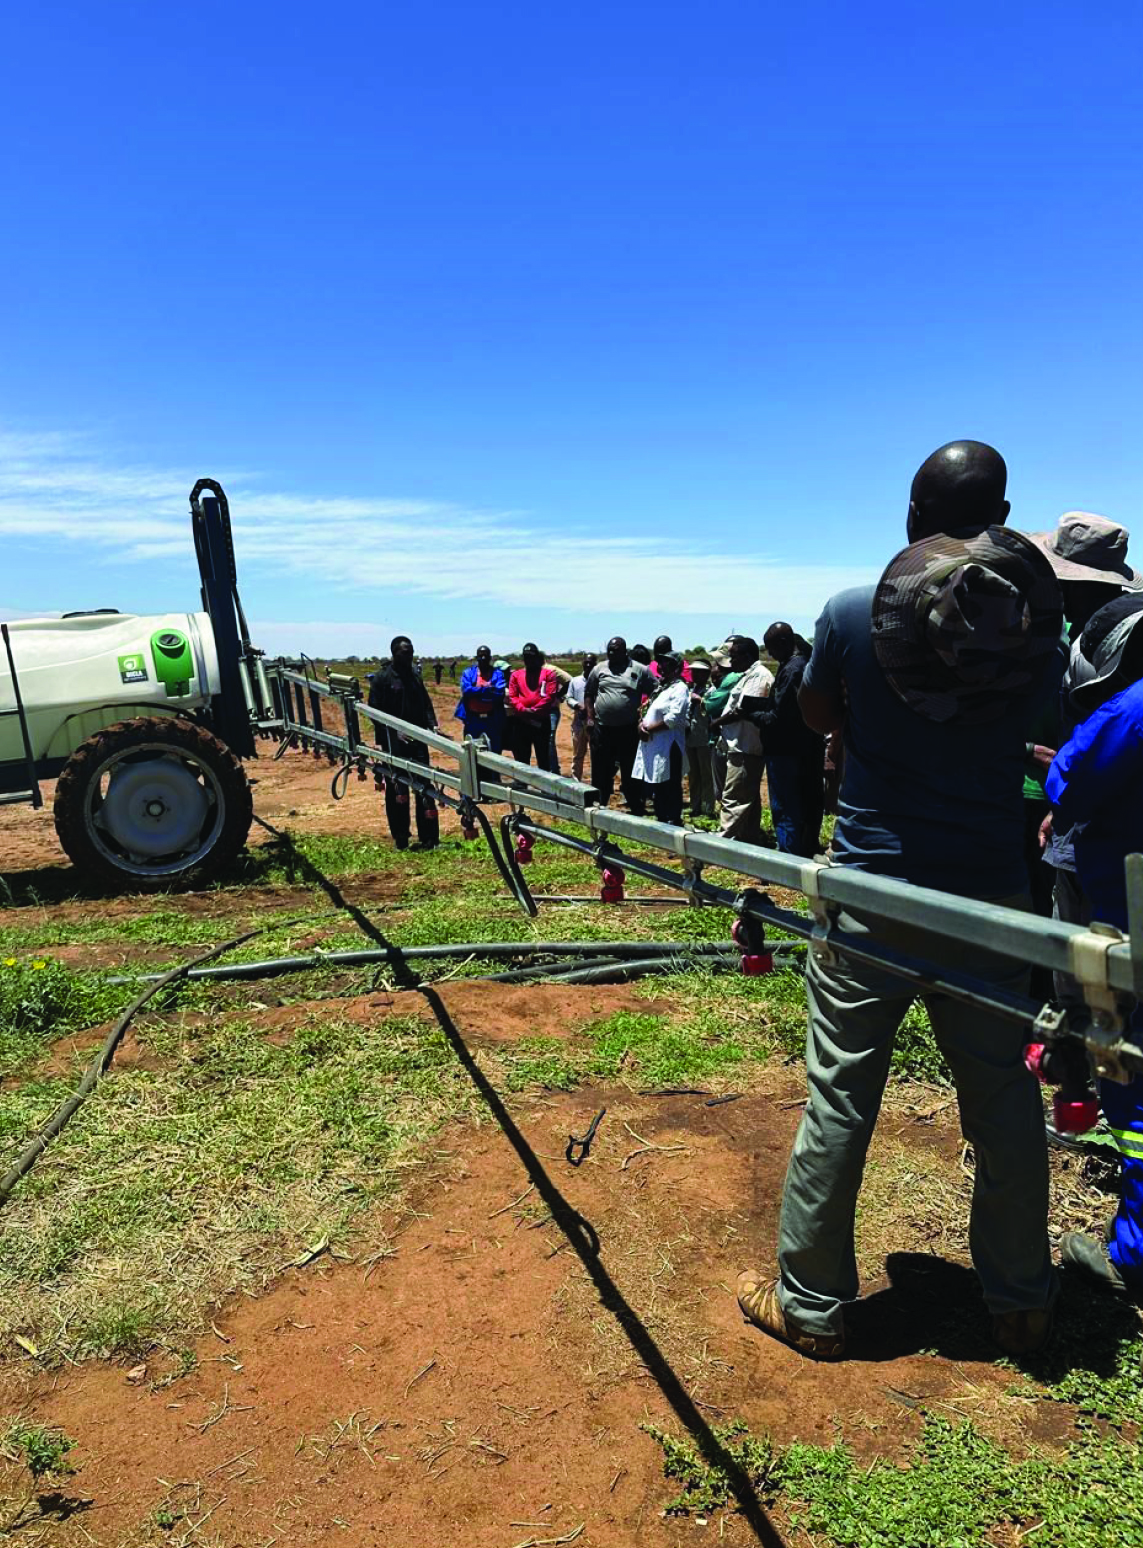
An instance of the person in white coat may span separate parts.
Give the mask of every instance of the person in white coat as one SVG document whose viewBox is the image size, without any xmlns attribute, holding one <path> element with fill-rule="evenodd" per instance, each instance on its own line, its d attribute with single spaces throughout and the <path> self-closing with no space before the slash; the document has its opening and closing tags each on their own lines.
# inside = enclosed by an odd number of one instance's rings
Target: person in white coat
<svg viewBox="0 0 1143 1548">
<path fill-rule="evenodd" d="M 658 657 L 661 687 L 646 707 L 638 728 L 640 740 L 632 771 L 633 779 L 644 781 L 651 792 L 655 816 L 660 821 L 681 827 L 683 803 L 683 777 L 687 769 L 685 742 L 690 690 L 682 677 L 683 663 L 681 655 L 671 652 Z"/>
</svg>

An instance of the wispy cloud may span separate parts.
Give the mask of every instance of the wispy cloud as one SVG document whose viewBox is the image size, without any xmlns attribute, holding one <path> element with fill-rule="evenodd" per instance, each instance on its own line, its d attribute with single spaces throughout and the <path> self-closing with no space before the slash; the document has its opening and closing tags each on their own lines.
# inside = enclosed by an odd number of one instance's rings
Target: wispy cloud
<svg viewBox="0 0 1143 1548">
<path fill-rule="evenodd" d="M 766 556 L 764 529 L 745 515 L 741 551 L 672 541 L 658 545 L 653 535 L 604 537 L 555 527 L 527 513 L 490 511 L 412 498 L 324 498 L 267 489 L 267 479 L 239 472 L 220 475 L 230 497 L 240 569 L 305 578 L 317 612 L 343 588 L 581 614 L 757 615 L 762 609 L 800 619 L 811 618 L 832 591 L 873 578 L 873 571 L 849 566 L 781 563 Z M 140 466 L 114 467 L 86 442 L 65 435 L 0 433 L 0 534 L 15 538 L 62 538 L 124 565 L 186 554 L 189 542 L 186 494 L 194 478 L 188 471 Z"/>
</svg>

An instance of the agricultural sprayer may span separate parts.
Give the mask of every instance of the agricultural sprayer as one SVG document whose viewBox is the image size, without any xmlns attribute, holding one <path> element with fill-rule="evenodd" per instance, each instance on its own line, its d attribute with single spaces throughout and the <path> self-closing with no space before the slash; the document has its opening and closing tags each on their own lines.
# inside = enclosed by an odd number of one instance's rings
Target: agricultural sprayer
<svg viewBox="0 0 1143 1548">
<path fill-rule="evenodd" d="M 61 845 L 77 867 L 102 879 L 143 889 L 208 878 L 243 849 L 253 814 L 250 787 L 241 760 L 254 755 L 258 725 L 271 719 L 272 700 L 260 657 L 251 644 L 238 593 L 228 506 L 220 484 L 200 479 L 191 493 L 193 533 L 201 581 L 200 612 L 130 615 L 107 608 L 4 623 L 0 664 L 0 804 L 42 805 L 41 781 L 57 778 L 53 817 Z"/>
</svg>

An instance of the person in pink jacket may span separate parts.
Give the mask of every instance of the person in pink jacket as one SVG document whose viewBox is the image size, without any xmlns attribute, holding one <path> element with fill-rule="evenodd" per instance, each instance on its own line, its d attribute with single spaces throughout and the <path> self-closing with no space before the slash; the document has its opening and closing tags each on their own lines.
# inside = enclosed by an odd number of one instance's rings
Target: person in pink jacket
<svg viewBox="0 0 1143 1548">
<path fill-rule="evenodd" d="M 508 730 L 510 748 L 515 759 L 528 764 L 534 751 L 536 767 L 546 771 L 550 769 L 551 713 L 564 687 L 555 671 L 544 664 L 544 656 L 535 643 L 525 643 L 521 654 L 524 665 L 510 674 L 507 693 L 509 707 Z"/>
</svg>

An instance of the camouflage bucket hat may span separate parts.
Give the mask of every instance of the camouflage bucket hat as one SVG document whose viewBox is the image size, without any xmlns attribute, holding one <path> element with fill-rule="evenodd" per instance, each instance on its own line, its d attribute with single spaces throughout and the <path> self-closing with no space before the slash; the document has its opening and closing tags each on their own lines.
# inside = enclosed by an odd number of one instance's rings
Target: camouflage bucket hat
<svg viewBox="0 0 1143 1548">
<path fill-rule="evenodd" d="M 892 689 L 913 711 L 935 722 L 981 723 L 998 719 L 1039 686 L 1048 657 L 1059 645 L 1062 622 L 1062 600 L 1058 582 L 1044 553 L 1024 535 L 998 525 L 974 536 L 937 535 L 906 547 L 890 562 L 875 592 L 872 620 L 874 651 Z"/>
</svg>

